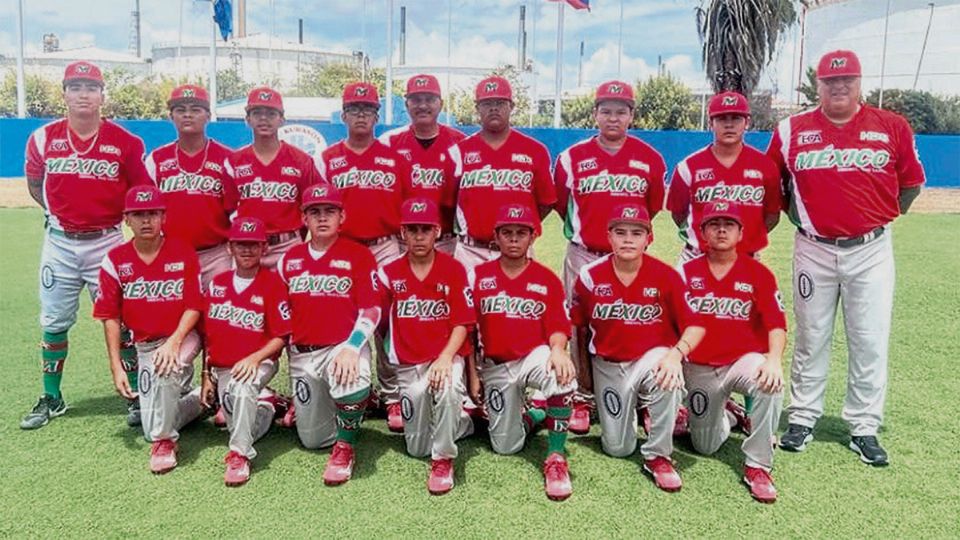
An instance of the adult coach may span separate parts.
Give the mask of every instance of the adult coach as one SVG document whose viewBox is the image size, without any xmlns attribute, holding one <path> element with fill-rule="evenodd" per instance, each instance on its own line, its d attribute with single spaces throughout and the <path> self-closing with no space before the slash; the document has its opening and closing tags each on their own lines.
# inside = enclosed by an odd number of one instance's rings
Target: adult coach
<svg viewBox="0 0 960 540">
<path fill-rule="evenodd" d="M 452 256 L 457 242 L 453 232 L 454 208 L 448 190 L 456 190 L 449 168 L 450 159 L 447 152 L 450 147 L 463 139 L 466 135 L 451 127 L 439 124 L 438 119 L 443 103 L 439 81 L 432 75 L 420 74 L 408 79 L 405 97 L 405 106 L 411 121 L 411 125 L 390 130 L 380 136 L 380 141 L 395 150 L 410 161 L 412 167 L 410 175 L 410 197 L 426 197 L 439 206 L 441 218 L 441 236 L 436 243 L 436 249 Z"/>
<path fill-rule="evenodd" d="M 848 353 L 847 391 L 842 416 L 851 427 L 851 447 L 866 464 L 886 466 L 889 458 L 876 437 L 883 418 L 895 276 L 891 222 L 908 209 L 925 180 L 910 126 L 902 116 L 861 103 L 861 65 L 852 51 L 838 50 L 823 55 L 817 67 L 819 107 L 780 121 L 767 151 L 781 169 L 785 182 L 785 196 L 788 215 L 797 228 L 794 251 L 794 309 L 797 331 L 791 378 L 791 399 L 788 430 L 781 436 L 780 445 L 785 450 L 802 451 L 813 436 L 813 428 L 823 412 L 834 323 L 839 300 L 843 307 Z"/>
<path fill-rule="evenodd" d="M 39 276 L 40 289 L 41 363 L 43 392 L 33 409 L 21 421 L 21 429 L 35 429 L 46 425 L 51 418 L 64 414 L 67 408 L 61 392 L 63 366 L 68 354 L 68 331 L 76 321 L 81 291 L 85 285 L 93 298 L 97 293 L 99 266 L 108 250 L 124 242 L 119 223 L 123 220 L 124 197 L 130 186 L 151 183 L 142 163 L 145 149 L 142 141 L 110 120 L 100 118 L 100 109 L 104 99 L 104 83 L 100 69 L 92 63 L 80 61 L 66 66 L 63 81 L 63 96 L 67 111 L 65 118 L 48 123 L 30 134 L 26 147 L 25 174 L 31 197 L 44 209 L 46 221 Z M 124 350 L 123 364 L 134 388 L 136 383 L 136 357 L 129 345 Z"/>
<path fill-rule="evenodd" d="M 510 118 L 513 107 L 512 90 L 508 81 L 501 77 L 489 77 L 478 84 L 475 91 L 476 109 L 480 118 L 481 130 L 450 148 L 457 191 L 456 198 L 456 228 L 459 239 L 454 256 L 469 270 L 481 263 L 495 259 L 500 255 L 493 230 L 498 210 L 508 204 L 521 204 L 526 206 L 542 220 L 557 201 L 551 173 L 549 153 L 543 144 L 511 128 Z"/>
<path fill-rule="evenodd" d="M 144 164 L 151 178 L 164 194 L 167 207 L 164 235 L 183 240 L 196 250 L 200 261 L 202 285 L 206 287 L 214 276 L 230 269 L 231 258 L 226 245 L 231 213 L 235 210 L 237 202 L 236 187 L 227 175 L 225 163 L 233 150 L 206 136 L 205 129 L 210 119 L 210 101 L 206 89 L 193 85 L 182 85 L 173 90 L 167 103 L 171 119 L 177 132 L 177 140 L 151 151 Z"/>
<path fill-rule="evenodd" d="M 644 206 L 652 219 L 663 206 L 666 165 L 661 155 L 649 145 L 626 132 L 633 120 L 635 101 L 632 85 L 621 81 L 609 81 L 600 85 L 596 91 L 593 112 L 598 129 L 597 134 L 566 149 L 558 157 L 554 168 L 557 196 L 556 210 L 564 220 L 564 233 L 569 241 L 563 267 L 563 279 L 568 301 L 571 295 L 581 267 L 611 252 L 605 223 L 615 206 L 629 203 Z M 580 358 L 575 334 L 572 339 L 571 353 L 577 366 L 579 384 L 570 424 L 570 432 L 586 434 L 590 427 L 590 404 L 594 401 L 592 393 L 593 387 L 589 358 Z"/>
</svg>

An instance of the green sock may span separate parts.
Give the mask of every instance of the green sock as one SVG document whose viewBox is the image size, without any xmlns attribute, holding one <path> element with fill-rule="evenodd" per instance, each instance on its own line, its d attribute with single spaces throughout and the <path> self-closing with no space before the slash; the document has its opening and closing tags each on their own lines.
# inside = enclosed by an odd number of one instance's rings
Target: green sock
<svg viewBox="0 0 960 540">
<path fill-rule="evenodd" d="M 41 361 L 43 392 L 57 399 L 61 399 L 61 386 L 63 365 L 68 353 L 68 332 L 52 333 L 44 331 L 42 335 L 41 350 Z"/>
<path fill-rule="evenodd" d="M 138 392 L 138 357 L 133 343 L 132 334 L 129 329 L 123 329 L 121 333 L 121 364 L 127 376 L 130 387 L 133 392 Z"/>
<path fill-rule="evenodd" d="M 752 395 L 746 394 L 744 397 L 744 408 L 747 415 L 748 415 L 752 412 L 754 399 Z"/>
<path fill-rule="evenodd" d="M 539 425 L 545 421 L 547 414 L 543 409 L 535 408 L 530 407 L 523 414 L 523 421 L 528 433 L 533 432 Z"/>
<path fill-rule="evenodd" d="M 548 408 L 546 413 L 548 420 L 548 426 L 549 430 L 548 437 L 547 455 L 554 453 L 558 453 L 565 454 L 565 444 L 567 437 L 567 431 L 570 417 L 572 412 L 570 395 L 564 396 L 553 396 L 548 399 Z"/>
<path fill-rule="evenodd" d="M 351 446 L 355 444 L 365 410 L 365 405 L 371 389 L 368 387 L 362 390 L 335 400 L 337 408 L 337 440 L 350 444 Z"/>
</svg>

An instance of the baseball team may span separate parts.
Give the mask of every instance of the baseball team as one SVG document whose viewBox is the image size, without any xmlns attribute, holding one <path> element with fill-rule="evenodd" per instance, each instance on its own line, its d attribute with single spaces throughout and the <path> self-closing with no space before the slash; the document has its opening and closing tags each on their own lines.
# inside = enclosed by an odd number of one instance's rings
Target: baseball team
<svg viewBox="0 0 960 540">
<path fill-rule="evenodd" d="M 848 344 L 847 392 L 841 416 L 850 425 L 850 447 L 865 464 L 885 466 L 889 458 L 877 439 L 883 416 L 895 274 L 891 222 L 907 211 L 925 181 L 910 126 L 902 117 L 861 102 L 859 60 L 851 50 L 824 54 L 817 68 L 818 107 L 781 120 L 765 153 L 743 143 L 751 112 L 746 97 L 731 91 L 712 96 L 707 109 L 714 141 L 678 162 L 668 185 L 665 160 L 653 147 L 627 132 L 635 115 L 632 85 L 614 80 L 597 87 L 593 111 L 598 132 L 562 151 L 552 164 L 546 146 L 512 127 L 513 94 L 508 80 L 490 76 L 475 87 L 480 131 L 470 137 L 436 121 L 443 106 L 439 82 L 429 74 L 411 77 L 404 96 L 412 124 L 375 136 L 380 101 L 375 86 L 361 81 L 344 87 L 341 117 L 348 135 L 315 159 L 277 136 L 285 119 L 281 93 L 263 86 L 249 92 L 245 115 L 254 142 L 235 151 L 206 136 L 211 104 L 206 89 L 191 84 L 174 88 L 167 105 L 178 139 L 147 154 L 142 140 L 100 115 L 105 83 L 98 67 L 86 61 L 67 65 L 62 84 L 67 116 L 34 130 L 27 143 L 25 169 L 30 193 L 47 214 L 39 274 L 42 394 L 20 427 L 36 430 L 67 411 L 60 384 L 82 288 L 87 288 L 102 326 L 113 383 L 128 405 L 127 419 L 151 444 L 149 470 L 160 475 L 176 468 L 179 429 L 209 413 L 230 432 L 224 482 L 235 487 L 249 481 L 256 443 L 275 423 L 295 429 L 304 448 L 332 448 L 322 478 L 330 486 L 350 480 L 364 415 L 383 410 L 391 431 L 402 432 L 409 455 L 430 460 L 427 490 L 437 496 L 453 489 L 457 441 L 484 429 L 496 454 L 515 454 L 539 428 L 548 431 L 543 471 L 546 496 L 561 501 L 573 493 L 565 445 L 568 433 L 585 434 L 597 420 L 603 452 L 617 458 L 634 455 L 641 426 L 643 469 L 663 491 L 678 491 L 683 484 L 671 458 L 675 435 L 688 435 L 697 453 L 716 453 L 735 428 L 743 432 L 743 481 L 754 499 L 771 504 L 778 496 L 771 474 L 775 450 L 804 451 L 822 414 L 834 323 L 840 305 Z M 777 280 L 760 258 L 782 211 L 796 228 L 793 256 L 794 340 L 786 431 L 777 435 L 783 396 L 787 320 Z M 568 244 L 561 277 L 534 259 L 533 245 L 549 212 L 558 212 Z M 685 244 L 674 266 L 645 253 L 654 238 L 653 217 L 666 206 Z M 291 399 L 269 387 L 283 356 L 288 361 Z M 196 358 L 202 365 L 199 387 L 193 383 Z M 121 220 L 133 235 L 125 241 Z"/>
</svg>

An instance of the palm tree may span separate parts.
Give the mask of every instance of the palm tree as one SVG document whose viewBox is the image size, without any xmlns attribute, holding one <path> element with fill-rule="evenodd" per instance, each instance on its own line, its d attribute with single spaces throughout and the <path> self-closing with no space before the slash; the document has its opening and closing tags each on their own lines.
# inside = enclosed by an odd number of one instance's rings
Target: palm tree
<svg viewBox="0 0 960 540">
<path fill-rule="evenodd" d="M 797 21 L 797 6 L 807 7 L 820 3 L 815 0 L 702 0 L 696 11 L 698 30 L 702 44 L 703 60 L 708 77 L 714 90 L 718 92 L 733 90 L 749 96 L 759 81 L 762 70 L 772 59 L 783 33 Z"/>
</svg>

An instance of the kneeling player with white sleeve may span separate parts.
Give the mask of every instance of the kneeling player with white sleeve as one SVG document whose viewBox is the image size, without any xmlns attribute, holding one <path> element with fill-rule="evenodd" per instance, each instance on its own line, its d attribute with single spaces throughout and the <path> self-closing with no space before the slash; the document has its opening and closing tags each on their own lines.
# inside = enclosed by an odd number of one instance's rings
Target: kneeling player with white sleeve
<svg viewBox="0 0 960 540">
<path fill-rule="evenodd" d="M 783 377 L 781 362 L 786 340 L 786 319 L 775 277 L 762 263 L 745 254 L 738 254 L 737 245 L 742 237 L 742 219 L 736 204 L 723 201 L 707 205 L 700 228 L 706 244 L 706 254 L 684 263 L 681 269 L 687 283 L 687 301 L 707 329 L 705 338 L 683 365 L 690 414 L 689 427 L 694 448 L 702 454 L 714 454 L 725 441 L 738 420 L 727 404 L 732 391 L 753 396 L 753 407 L 749 415 L 753 429 L 742 445 L 745 456 L 744 479 L 756 501 L 774 503 L 777 495 L 770 473 L 772 468 L 774 436 L 781 410 Z"/>
<path fill-rule="evenodd" d="M 124 211 L 126 224 L 133 231 L 133 239 L 112 249 L 103 260 L 99 278 L 99 291 L 94 304 L 93 317 L 103 321 L 106 345 L 115 386 L 119 394 L 128 399 L 136 398 L 123 367 L 120 355 L 121 323 L 133 332 L 139 367 L 138 383 L 143 434 L 152 443 L 150 465 L 152 473 L 163 474 L 175 468 L 178 430 L 201 414 L 199 389 L 192 389 L 193 361 L 202 346 L 194 328 L 199 320 L 203 304 L 200 288 L 200 271 L 197 255 L 190 245 L 174 239 L 167 239 L 161 234 L 165 207 L 160 190 L 153 186 L 139 186 L 131 189 L 126 195 Z"/>
<path fill-rule="evenodd" d="M 226 457 L 225 483 L 229 486 L 238 486 L 248 482 L 250 475 L 250 460 L 257 455 L 252 444 L 267 433 L 277 412 L 275 404 L 268 400 L 258 400 L 258 396 L 277 372 L 277 359 L 291 331 L 290 312 L 285 285 L 276 274 L 259 264 L 267 246 L 266 224 L 256 218 L 244 217 L 234 221 L 229 231 L 227 247 L 234 261 L 235 269 L 218 274 L 212 280 L 207 291 L 207 307 L 204 321 L 207 355 L 203 373 L 201 399 L 205 407 L 213 407 L 217 398 L 224 410 L 230 435 L 229 452 Z"/>
<path fill-rule="evenodd" d="M 447 254 L 436 251 L 435 244 L 441 235 L 439 207 L 431 200 L 423 197 L 406 200 L 401 209 L 401 234 L 406 245 L 406 254 L 379 269 L 379 277 L 390 312 L 388 361 L 396 368 L 407 453 L 416 457 L 431 456 L 432 462 L 428 485 L 429 493 L 437 495 L 447 493 L 454 486 L 453 461 L 459 452 L 455 441 L 473 432 L 472 422 L 462 406 L 466 391 L 464 383 L 464 353 L 470 351 L 465 339 L 475 323 L 472 295 L 463 265 Z"/>
<path fill-rule="evenodd" d="M 338 235 L 341 224 L 347 218 L 339 190 L 332 185 L 318 184 L 308 188 L 303 195 L 302 205 L 303 221 L 311 233 L 309 242 L 295 246 L 282 256 L 276 268 L 281 278 L 287 284 L 292 317 L 292 334 L 289 356 L 291 384 L 295 398 L 297 432 L 303 446 L 312 449 L 334 445 L 323 476 L 326 485 L 340 485 L 351 478 L 354 462 L 354 448 L 370 392 L 370 338 L 379 323 L 381 312 L 376 263 L 367 247 Z"/>
<path fill-rule="evenodd" d="M 614 208 L 608 221 L 608 232 L 612 253 L 582 267 L 571 299 L 571 317 L 580 337 L 581 354 L 587 355 L 587 333 L 591 334 L 588 351 L 593 357 L 593 380 L 602 433 L 601 440 L 604 452 L 615 457 L 627 457 L 635 451 L 637 444 L 637 402 L 641 400 L 650 412 L 651 424 L 647 439 L 641 448 L 645 471 L 653 477 L 657 487 L 667 492 L 678 491 L 683 485 L 671 461 L 674 425 L 683 394 L 682 360 L 702 339 L 704 331 L 684 301 L 684 284 L 674 268 L 645 253 L 652 232 L 649 214 L 645 206 L 628 204 Z"/>
<path fill-rule="evenodd" d="M 539 219 L 527 205 L 510 203 L 498 211 L 493 232 L 501 254 L 500 258 L 478 265 L 471 275 L 477 310 L 481 352 L 469 370 L 471 398 L 477 403 L 484 402 L 490 419 L 489 432 L 493 450 L 500 454 L 513 454 L 522 450 L 527 436 L 545 419 L 549 428 L 547 456 L 543 466 L 547 496 L 554 500 L 565 500 L 572 492 L 565 449 L 573 393 L 576 389 L 575 369 L 566 349 L 571 326 L 563 308 L 564 293 L 561 281 L 550 269 L 528 258 L 527 253 L 539 229 Z M 546 396 L 547 410 L 533 408 L 523 411 L 525 389 L 529 387 L 539 390 Z M 479 380 L 473 369 L 474 365 L 479 371 Z M 481 401 L 481 381 L 485 396 Z"/>
</svg>

